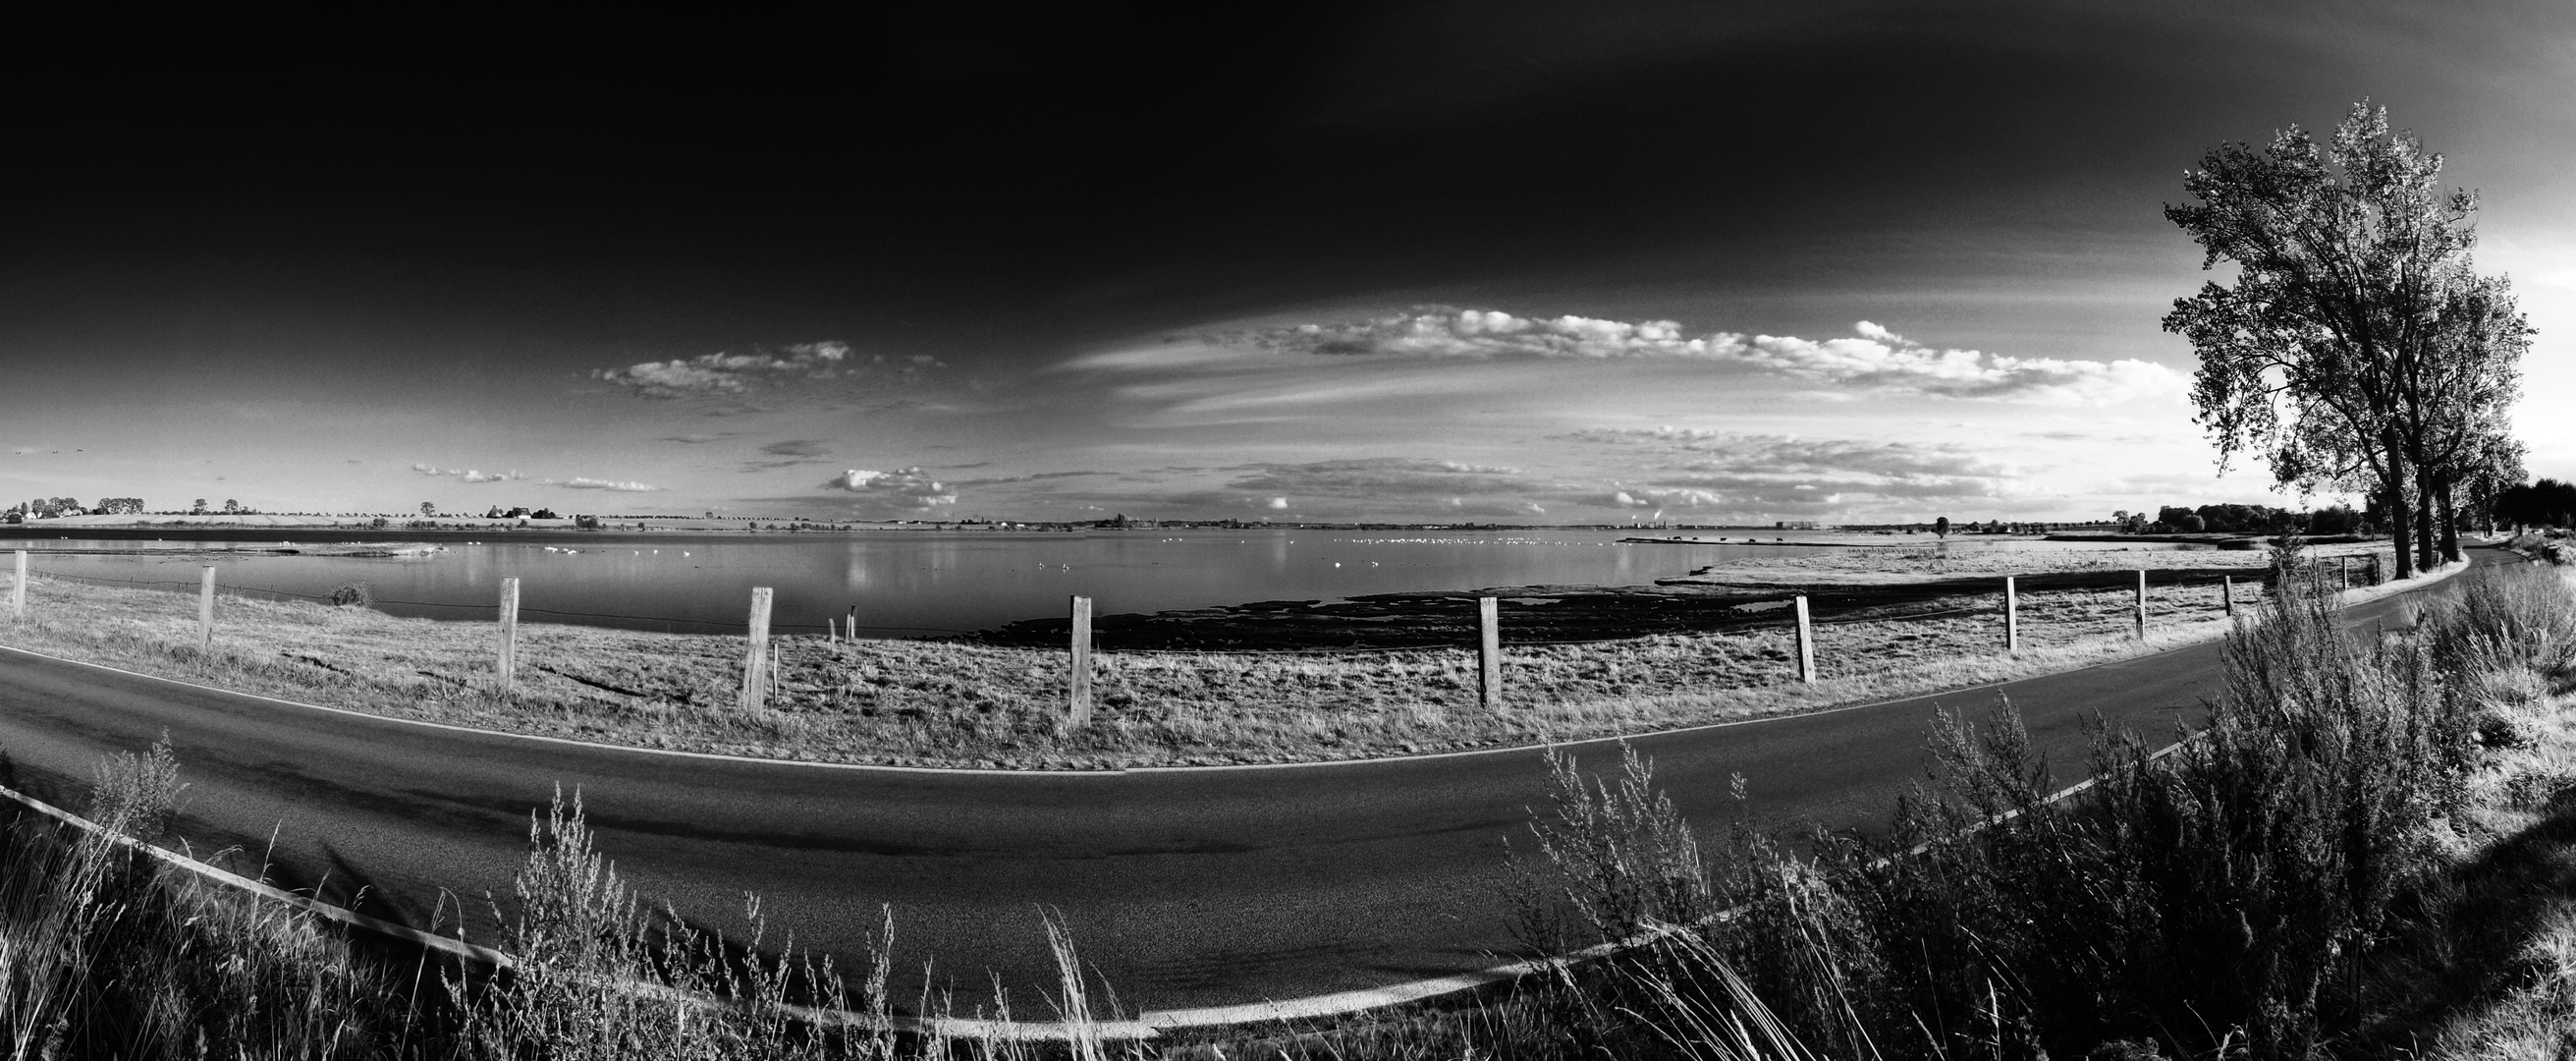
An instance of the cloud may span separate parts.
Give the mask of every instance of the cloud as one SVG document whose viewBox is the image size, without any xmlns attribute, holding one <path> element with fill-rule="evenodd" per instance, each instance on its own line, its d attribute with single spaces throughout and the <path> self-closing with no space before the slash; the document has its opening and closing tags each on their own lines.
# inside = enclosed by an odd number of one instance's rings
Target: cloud
<svg viewBox="0 0 2576 1061">
<path fill-rule="evenodd" d="M 663 437 L 656 440 L 688 444 L 704 444 L 718 441 L 737 434 L 731 431 L 722 433 L 689 433 Z"/>
<path fill-rule="evenodd" d="M 1815 342 L 1791 337 L 1754 336 L 1726 354 L 1726 359 L 1792 377 L 1870 389 L 1964 399 L 1987 399 L 2061 405 L 2098 405 L 2179 394 L 2185 385 L 2181 373 L 2151 362 L 2129 358 L 2110 362 L 2049 358 L 2027 358 L 1924 346 L 1863 320 L 1855 325 L 1862 337 Z"/>
<path fill-rule="evenodd" d="M 747 354 L 712 353 L 692 358 L 640 363 L 625 367 L 594 370 L 593 377 L 626 387 L 643 397 L 667 399 L 695 395 L 741 393 L 771 382 L 798 378 L 820 380 L 835 378 L 851 355 L 849 344 L 837 340 L 789 345 L 774 353 L 764 351 Z"/>
<path fill-rule="evenodd" d="M 1648 429 L 1587 429 L 1553 437 L 1559 440 L 1641 448 L 1656 467 L 1675 470 L 1783 473 L 1856 473 L 1895 478 L 1930 477 L 2000 477 L 2014 474 L 2011 468 L 1993 463 L 1957 445 L 1834 439 L 1807 439 L 1783 435 L 1763 435 L 1665 426 Z"/>
<path fill-rule="evenodd" d="M 528 476 L 516 470 L 492 473 L 485 473 L 472 469 L 444 469 L 425 464 L 415 464 L 411 467 L 414 472 L 431 476 L 454 477 L 468 483 L 508 482 L 525 480 Z"/>
<path fill-rule="evenodd" d="M 1628 450 L 1630 470 L 1606 497 L 1593 501 L 1624 508 L 1716 508 L 1738 513 L 1822 512 L 1860 498 L 1908 502 L 1999 498 L 2011 492 L 2022 478 L 2020 469 L 1987 459 L 1956 445 L 1840 439 L 1814 439 L 1659 426 L 1645 429 L 1591 429 L 1555 436 L 1556 440 Z"/>
<path fill-rule="evenodd" d="M 822 488 L 860 495 L 868 501 L 893 507 L 920 510 L 953 505 L 959 500 L 955 489 L 938 481 L 917 466 L 893 471 L 853 469 L 822 484 Z"/>
<path fill-rule="evenodd" d="M 1631 323 L 1574 316 L 1537 319 L 1488 310 L 1423 307 L 1411 312 L 1357 322 L 1276 329 L 1247 337 L 1256 347 L 1314 355 L 1386 358 L 1531 359 L 1680 359 L 1881 393 L 2064 405 L 2097 405 L 2178 394 L 2184 389 L 2183 375 L 2156 363 L 2133 359 L 2102 361 L 2018 356 L 1925 346 L 1867 320 L 1856 322 L 1853 337 L 1816 341 L 1796 337 L 1717 332 L 1692 337 L 1669 319 Z"/>
<path fill-rule="evenodd" d="M 770 443 L 761 447 L 762 452 L 774 455 L 790 457 L 818 457 L 830 453 L 830 445 L 824 440 L 796 439 Z"/>
<path fill-rule="evenodd" d="M 1293 464 L 1271 463 L 1241 466 L 1227 470 L 1245 473 L 1227 484 L 1228 489 L 1256 495 L 1271 495 L 1271 501 L 1281 501 L 1286 497 L 1323 497 L 1372 500 L 1434 498 L 1521 493 L 1541 487 L 1522 477 L 1518 469 L 1409 458 L 1359 458 Z"/>
<path fill-rule="evenodd" d="M 562 482 L 547 481 L 544 485 L 553 485 L 568 489 L 601 490 L 617 492 L 664 492 L 666 487 L 635 481 L 616 481 L 576 477 Z"/>
<path fill-rule="evenodd" d="M 1541 320 L 1495 311 L 1422 306 L 1415 311 L 1366 321 L 1327 325 L 1309 324 L 1274 330 L 1257 337 L 1262 345 L 1309 354 L 1491 358 L 1516 356 L 1588 358 L 1639 357 L 1712 357 L 1720 348 L 1712 343 L 1731 336 L 1687 337 L 1674 321 L 1648 321 L 1636 324 L 1572 316 Z"/>
<path fill-rule="evenodd" d="M 1111 476 L 1121 474 L 1115 472 L 1082 470 L 1035 473 L 1016 476 L 963 480 L 951 484 L 951 488 L 969 488 L 1095 476 Z M 989 462 L 981 462 L 961 467 L 977 467 Z"/>
</svg>

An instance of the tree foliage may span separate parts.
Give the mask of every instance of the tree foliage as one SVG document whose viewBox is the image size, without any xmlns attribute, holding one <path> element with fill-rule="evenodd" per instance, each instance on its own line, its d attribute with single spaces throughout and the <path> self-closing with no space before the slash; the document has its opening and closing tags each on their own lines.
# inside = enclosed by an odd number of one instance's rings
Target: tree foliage
<svg viewBox="0 0 2576 1061">
<path fill-rule="evenodd" d="M 2499 521 L 2519 527 L 2555 526 L 2562 527 L 2576 526 L 2576 485 L 2544 476 L 2535 483 L 2512 485 L 2499 490 L 2490 510 Z"/>
<path fill-rule="evenodd" d="M 2469 259 L 2477 201 L 2473 191 L 2438 188 L 2442 158 L 2388 125 L 2386 111 L 2356 104 L 2325 145 L 2294 126 L 2260 149 L 2239 142 L 2215 149 L 2184 180 L 2196 203 L 2167 207 L 2164 214 L 2204 247 L 2204 269 L 2229 261 L 2239 268 L 2233 283 L 2206 282 L 2197 294 L 2177 300 L 2163 327 L 2188 338 L 2201 358 L 2193 393 L 2197 416 L 2220 450 L 2222 467 L 2239 453 L 2256 453 L 2286 487 L 2366 489 L 2392 513 L 2401 575 L 2407 570 L 2415 515 L 2427 504 L 2443 506 L 2452 487 L 2519 456 L 2503 429 L 2503 411 L 2515 395 L 2519 359 L 2529 334 L 2504 280 L 2478 277 Z"/>
</svg>

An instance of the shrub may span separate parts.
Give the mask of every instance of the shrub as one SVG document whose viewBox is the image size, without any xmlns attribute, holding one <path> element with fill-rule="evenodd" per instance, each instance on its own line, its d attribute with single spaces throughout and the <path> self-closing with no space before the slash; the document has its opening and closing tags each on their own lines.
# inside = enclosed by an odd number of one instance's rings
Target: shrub
<svg viewBox="0 0 2576 1061">
<path fill-rule="evenodd" d="M 1680 1056 L 2315 1057 L 2380 1034 L 2375 969 L 2406 959 L 2395 942 L 2439 933 L 2449 864 L 2443 823 L 2463 808 L 2483 702 L 2536 673 L 2565 674 L 2576 647 L 2576 600 L 2553 571 L 2489 571 L 2455 602 L 2428 609 L 2415 637 L 2353 638 L 2316 574 L 2288 543 L 2276 556 L 2275 595 L 2224 643 L 2224 677 L 2207 730 L 2159 755 L 2135 735 L 2097 734 L 2090 788 L 2053 800 L 2051 775 L 2006 703 L 1978 725 L 1945 715 L 1933 731 L 1934 778 L 1905 799 L 1885 841 L 1812 837 L 1806 857 L 1740 828 L 1696 874 L 1672 864 L 1688 837 L 1632 756 L 1619 783 L 1590 782 L 1557 761 L 1558 820 L 1539 829 L 1569 906 L 1602 936 L 1656 923 L 1654 909 L 1712 910 L 1597 970 L 1563 977 L 1584 1000 L 1551 1004 L 1592 1024 L 1561 1036 L 1601 1052 Z"/>
<path fill-rule="evenodd" d="M 328 595 L 328 601 L 331 605 L 339 607 L 371 607 L 375 600 L 374 590 L 370 582 L 362 581 L 352 581 L 334 588 Z"/>
</svg>

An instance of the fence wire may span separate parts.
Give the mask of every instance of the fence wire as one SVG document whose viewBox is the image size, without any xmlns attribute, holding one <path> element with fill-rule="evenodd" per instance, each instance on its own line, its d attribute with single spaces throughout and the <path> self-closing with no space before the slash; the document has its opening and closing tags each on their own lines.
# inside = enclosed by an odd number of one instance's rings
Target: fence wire
<svg viewBox="0 0 2576 1061">
<path fill-rule="evenodd" d="M 748 622 L 539 608 L 522 604 L 519 609 L 520 614 L 538 614 L 574 618 L 608 619 L 647 623 L 682 624 L 747 629 Z M 29 574 L 73 582 L 149 587 L 177 587 L 184 591 L 199 589 L 201 582 L 186 580 L 146 580 L 75 574 L 30 567 Z M 368 604 L 498 613 L 498 604 L 469 604 L 446 602 L 425 602 L 370 596 Z M 218 582 L 216 589 L 244 595 L 265 595 L 330 604 L 332 597 L 267 587 L 247 586 Z M 915 631 L 968 635 L 976 631 L 928 626 L 859 626 L 863 629 Z M 770 628 L 822 632 L 830 629 L 825 624 L 773 622 Z M 835 624 L 838 628 L 849 629 L 851 624 Z"/>
<path fill-rule="evenodd" d="M 1478 648 L 1472 641 L 1407 645 L 1362 645 L 1267 648 L 1252 646 L 1220 648 L 1126 648 L 1098 646 L 1096 630 L 1094 651 L 1101 654 L 1210 656 L 1331 656 L 1471 652 Z M 1704 627 L 1596 638 L 1501 641 L 1503 647 L 1572 647 L 1660 637 L 1700 636 L 1772 628 L 1776 620 L 1758 614 L 1722 620 Z M 1886 614 L 1861 614 L 1809 618 L 1811 627 L 1918 621 L 1965 615 L 2001 614 L 2001 604 Z M 519 614 L 749 630 L 748 622 L 539 608 L 521 605 Z M 203 583 L 183 580 L 148 580 L 77 574 L 30 567 L 29 574 L 79 583 L 198 589 Z M 835 630 L 891 630 L 970 635 L 984 632 L 941 627 L 873 625 L 835 622 L 826 624 L 772 622 L 770 629 L 826 633 Z M 370 596 L 368 603 L 427 609 L 498 612 L 498 605 L 411 601 Z M 329 603 L 332 597 L 267 587 L 247 586 L 217 582 L 217 590 Z M 1735 607 L 1770 605 L 1785 610 L 1796 595 L 1784 595 L 1773 599 L 1745 602 Z M 2103 589 L 2083 588 L 2083 592 L 2121 592 L 2120 586 Z M 2249 578 L 2244 588 L 2261 589 L 2263 581 Z M 2180 583 L 2168 583 L 2161 588 L 2179 588 Z M 2315 577 L 2323 577 L 2321 562 Z"/>
</svg>

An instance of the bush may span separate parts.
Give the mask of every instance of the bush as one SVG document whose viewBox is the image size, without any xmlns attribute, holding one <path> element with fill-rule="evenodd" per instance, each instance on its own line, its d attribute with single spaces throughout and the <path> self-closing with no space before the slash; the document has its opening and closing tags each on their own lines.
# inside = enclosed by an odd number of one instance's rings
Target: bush
<svg viewBox="0 0 2576 1061">
<path fill-rule="evenodd" d="M 1656 911 L 1706 912 L 1600 969 L 1563 978 L 1580 999 L 1552 1004 L 1582 1026 L 1558 1037 L 1610 1055 L 1749 1056 L 1746 1028 L 1782 1045 L 1762 1052 L 1783 1056 L 2312 1058 L 2387 1032 L 2379 970 L 2407 960 L 2400 942 L 2440 934 L 2450 865 L 2444 823 L 2463 808 L 2489 700 L 2531 688 L 2531 674 L 2565 674 L 2576 654 L 2576 600 L 2555 572 L 2534 568 L 2487 573 L 2456 601 L 2428 609 L 2415 637 L 2354 638 L 2293 546 L 2280 551 L 2275 596 L 2226 639 L 2224 680 L 2207 730 L 2159 756 L 2134 735 L 2097 734 L 2091 788 L 2052 802 L 2052 779 L 2007 703 L 1978 725 L 1945 715 L 1934 730 L 1934 780 L 1905 798 L 1884 842 L 1814 836 L 1808 857 L 1740 828 L 1703 870 L 1673 866 L 1688 837 L 1633 756 L 1616 786 L 1586 780 L 1558 761 L 1558 821 L 1539 830 L 1570 907 L 1601 936 L 1659 924 Z"/>
<path fill-rule="evenodd" d="M 328 595 L 328 601 L 331 605 L 339 607 L 371 607 L 375 600 L 372 584 L 365 581 L 352 581 L 334 588 Z"/>
</svg>

